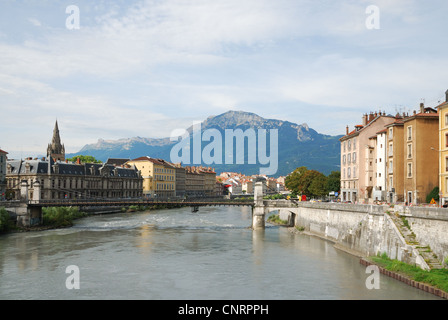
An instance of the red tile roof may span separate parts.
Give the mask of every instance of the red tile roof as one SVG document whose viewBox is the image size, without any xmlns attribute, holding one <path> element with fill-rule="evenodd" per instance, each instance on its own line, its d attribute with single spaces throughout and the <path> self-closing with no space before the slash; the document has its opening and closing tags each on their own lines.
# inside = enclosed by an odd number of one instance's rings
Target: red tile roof
<svg viewBox="0 0 448 320">
<path fill-rule="evenodd" d="M 5 150 L 0 149 L 0 153 L 8 154 L 8 152 L 4 151 Z"/>
</svg>

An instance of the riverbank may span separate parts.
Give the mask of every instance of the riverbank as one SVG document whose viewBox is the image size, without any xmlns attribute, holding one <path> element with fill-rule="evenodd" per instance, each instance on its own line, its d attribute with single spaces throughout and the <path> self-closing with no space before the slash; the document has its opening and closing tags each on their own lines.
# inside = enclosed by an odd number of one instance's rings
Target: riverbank
<svg viewBox="0 0 448 320">
<path fill-rule="evenodd" d="M 140 206 L 133 205 L 128 207 L 122 207 L 110 208 L 106 210 L 100 207 L 93 207 L 81 212 L 78 208 L 72 207 L 57 207 L 43 208 L 43 223 L 40 225 L 28 227 L 14 225 L 11 223 L 7 229 L 1 231 L 0 235 L 11 233 L 33 232 L 44 231 L 55 229 L 69 228 L 73 226 L 75 220 L 91 216 L 114 214 L 121 213 L 136 213 L 154 210 L 162 210 L 183 207 L 183 205 L 170 206 L 166 205 Z"/>
<path fill-rule="evenodd" d="M 375 265 L 379 268 L 380 273 L 416 288 L 444 299 L 448 299 L 448 269 L 426 271 L 414 266 L 395 260 L 390 259 L 384 256 L 380 257 L 364 257 L 357 253 L 337 245 L 337 243 L 328 239 L 312 233 L 297 229 L 297 227 L 289 227 L 288 231 L 294 234 L 302 234 L 317 237 L 323 240 L 329 241 L 333 243 L 335 248 L 360 258 L 360 264 L 366 266 Z"/>
</svg>

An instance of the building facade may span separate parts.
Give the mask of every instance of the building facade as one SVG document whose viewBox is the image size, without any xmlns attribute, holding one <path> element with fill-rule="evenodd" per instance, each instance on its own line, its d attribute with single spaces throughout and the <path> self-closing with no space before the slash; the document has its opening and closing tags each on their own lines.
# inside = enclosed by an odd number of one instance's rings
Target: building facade
<svg viewBox="0 0 448 320">
<path fill-rule="evenodd" d="M 47 147 L 48 158 L 27 158 L 23 160 L 8 160 L 6 167 L 6 195 L 8 199 L 23 200 L 40 200 L 85 199 L 128 198 L 137 198 L 142 196 L 142 179 L 139 172 L 135 167 L 127 166 L 117 166 L 109 164 L 83 163 L 78 159 L 77 163 L 68 162 L 65 158 L 65 148 L 61 143 L 58 125 L 56 121 L 52 141 Z"/>
<path fill-rule="evenodd" d="M 403 113 L 403 117 L 399 115 L 396 116 L 396 120 L 392 123 L 386 126 L 387 132 L 387 202 L 391 203 L 404 202 L 404 150 L 404 140 L 403 129 L 404 125 L 403 118 L 405 116 Z"/>
<path fill-rule="evenodd" d="M 439 116 L 439 144 L 438 148 L 439 156 L 439 180 L 440 202 L 441 206 L 448 202 L 448 91 L 447 89 L 445 102 L 438 106 Z"/>
<path fill-rule="evenodd" d="M 419 113 L 416 112 L 412 115 L 403 119 L 404 125 L 403 129 L 404 131 L 405 157 L 404 161 L 405 165 L 404 171 L 405 175 L 404 184 L 404 200 L 409 204 L 417 204 L 426 202 L 426 196 L 439 184 L 439 156 L 438 152 L 439 138 L 439 115 L 436 110 L 429 108 L 425 108 L 421 104 L 421 109 Z"/>
<path fill-rule="evenodd" d="M 375 137 L 379 131 L 384 130 L 385 125 L 392 123 L 395 119 L 392 115 L 387 115 L 383 112 L 377 112 L 362 116 L 362 125 L 356 125 L 354 130 L 350 132 L 348 126 L 345 136 L 340 139 L 341 143 L 341 198 L 343 202 L 349 201 L 355 203 L 355 202 L 366 203 L 372 198 L 372 192 L 375 185 L 374 172 L 376 169 L 375 161 L 376 157 L 376 142 L 372 142 L 370 138 Z"/>
<path fill-rule="evenodd" d="M 142 187 L 143 196 L 149 198 L 167 198 L 176 196 L 176 167 L 172 164 L 162 159 L 158 159 L 145 156 L 144 157 L 140 157 L 127 162 L 126 165 L 135 166 L 140 171 L 143 179 L 143 189 Z"/>
<path fill-rule="evenodd" d="M 7 152 L 0 149 L 0 200 L 5 200 L 6 196 L 6 188 L 7 182 L 6 182 L 7 162 Z"/>
<path fill-rule="evenodd" d="M 116 167 L 111 165 L 88 163 L 73 163 L 58 161 L 51 159 L 34 159 L 28 158 L 24 160 L 8 160 L 7 169 L 7 193 L 9 199 L 18 200 L 39 200 L 86 199 L 97 200 L 115 198 L 138 198 L 142 196 L 142 180 L 139 171 L 134 167 Z M 24 186 L 26 191 L 23 191 Z"/>
</svg>

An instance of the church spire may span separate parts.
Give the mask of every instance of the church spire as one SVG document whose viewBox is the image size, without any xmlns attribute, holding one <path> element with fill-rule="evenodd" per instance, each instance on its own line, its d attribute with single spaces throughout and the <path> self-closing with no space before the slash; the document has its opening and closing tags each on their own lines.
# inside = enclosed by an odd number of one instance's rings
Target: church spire
<svg viewBox="0 0 448 320">
<path fill-rule="evenodd" d="M 48 156 L 56 160 L 65 161 L 65 148 L 63 144 L 61 144 L 61 142 L 57 120 L 56 120 L 51 143 L 48 145 L 47 152 Z"/>
</svg>

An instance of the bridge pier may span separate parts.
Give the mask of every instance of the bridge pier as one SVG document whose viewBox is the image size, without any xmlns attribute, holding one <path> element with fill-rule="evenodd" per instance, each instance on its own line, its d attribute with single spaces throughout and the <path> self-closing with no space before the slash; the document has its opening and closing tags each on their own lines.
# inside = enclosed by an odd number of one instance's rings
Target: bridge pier
<svg viewBox="0 0 448 320">
<path fill-rule="evenodd" d="M 252 213 L 252 229 L 254 230 L 265 229 L 265 209 L 263 201 L 263 182 L 258 180 L 255 184 L 254 193 L 254 202 L 255 204 Z"/>
</svg>

